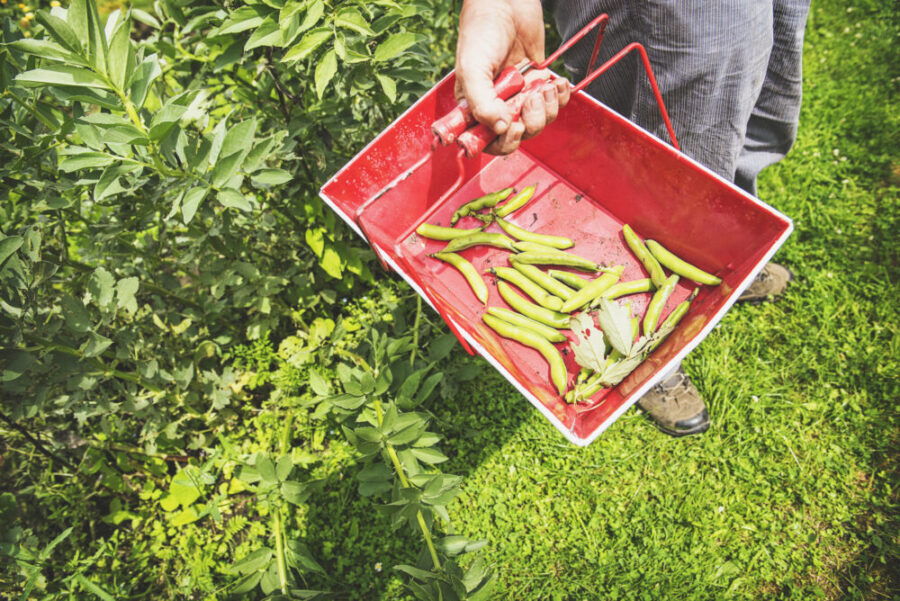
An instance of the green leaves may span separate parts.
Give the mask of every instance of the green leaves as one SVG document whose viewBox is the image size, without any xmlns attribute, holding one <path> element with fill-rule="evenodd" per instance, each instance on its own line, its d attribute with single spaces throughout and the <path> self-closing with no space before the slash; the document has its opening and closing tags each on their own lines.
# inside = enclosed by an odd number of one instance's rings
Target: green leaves
<svg viewBox="0 0 900 601">
<path fill-rule="evenodd" d="M 100 74 L 107 73 L 108 48 L 105 33 L 101 24 L 96 5 L 93 0 L 71 0 L 67 10 L 67 22 L 70 28 L 80 40 L 87 59 Z"/>
<path fill-rule="evenodd" d="M 136 294 L 140 285 L 138 277 L 128 277 L 119 280 L 116 285 L 117 307 L 123 309 L 132 314 L 136 312 L 138 308 L 136 298 Z"/>
<path fill-rule="evenodd" d="M 0 266 L 2 266 L 5 261 L 23 245 L 24 240 L 21 236 L 17 236 L 3 236 L 0 240 Z"/>
<path fill-rule="evenodd" d="M 82 51 L 82 45 L 77 34 L 72 29 L 67 22 L 52 14 L 46 11 L 42 10 L 36 13 L 36 19 L 45 29 L 51 36 L 57 44 L 74 54 L 80 55 Z"/>
<path fill-rule="evenodd" d="M 397 97 L 396 82 L 388 76 L 381 74 L 375 74 L 385 94 L 392 103 L 396 101 Z"/>
<path fill-rule="evenodd" d="M 328 84 L 337 72 L 337 57 L 334 49 L 327 51 L 317 66 L 315 72 L 315 82 L 317 95 L 321 98 Z"/>
<path fill-rule="evenodd" d="M 597 316 L 598 322 L 612 347 L 626 357 L 631 354 L 634 337 L 629 309 L 619 305 L 616 301 L 605 298 L 601 298 Z"/>
<path fill-rule="evenodd" d="M 124 89 L 134 70 L 134 52 L 130 37 L 131 31 L 131 24 L 129 20 L 124 20 L 117 24 L 110 39 L 109 50 L 109 59 L 108 71 L 110 80 L 117 89 Z M 111 14 L 110 20 L 114 19 Z"/>
<path fill-rule="evenodd" d="M 411 32 L 404 32 L 391 35 L 377 47 L 374 53 L 373 60 L 380 62 L 387 61 L 395 58 L 418 42 L 418 36 Z"/>
<path fill-rule="evenodd" d="M 274 15 L 270 15 L 259 25 L 245 45 L 244 48 L 245 51 L 262 46 L 280 46 L 282 38 L 282 33 L 278 23 Z"/>
<path fill-rule="evenodd" d="M 116 158 L 105 153 L 90 151 L 86 149 L 70 149 L 71 154 L 62 158 L 58 166 L 61 171 L 68 173 L 80 170 L 89 169 L 93 169 L 108 166 L 115 162 Z"/>
<path fill-rule="evenodd" d="M 217 195 L 217 199 L 225 208 L 233 208 L 242 211 L 252 211 L 252 206 L 248 199 L 238 190 L 231 188 L 226 188 L 219 191 Z"/>
<path fill-rule="evenodd" d="M 249 30 L 260 26 L 265 19 L 266 11 L 264 7 L 256 5 L 240 7 L 229 14 L 227 18 L 216 32 L 216 34 L 221 36 L 234 34 Z"/>
<path fill-rule="evenodd" d="M 112 89 L 106 80 L 89 70 L 77 67 L 65 65 L 49 65 L 39 68 L 20 74 L 15 78 L 17 82 L 26 85 L 55 85 L 102 89 L 107 90 Z"/>
<path fill-rule="evenodd" d="M 45 59 L 67 62 L 79 62 L 88 65 L 75 54 L 59 44 L 48 40 L 29 38 L 23 38 L 12 43 L 10 46 L 15 49 Z"/>
<path fill-rule="evenodd" d="M 251 176 L 251 180 L 254 185 L 261 186 L 277 186 L 291 181 L 293 177 L 289 172 L 282 169 L 272 168 L 268 169 L 262 169 L 256 172 Z"/>
<path fill-rule="evenodd" d="M 375 35 L 367 22 L 357 8 L 347 7 L 340 10 L 336 15 L 334 20 L 335 26 L 350 29 L 365 36 Z"/>
<path fill-rule="evenodd" d="M 333 33 L 331 29 L 326 27 L 322 27 L 313 30 L 304 35 L 300 42 L 290 48 L 285 54 L 282 60 L 286 62 L 299 61 L 306 58 L 319 47 L 332 37 Z"/>
<path fill-rule="evenodd" d="M 317 468 L 322 445 L 340 451 L 361 493 L 393 504 L 420 537 L 419 511 L 427 528 L 447 515 L 441 503 L 453 498 L 458 480 L 436 472 L 447 460 L 425 411 L 412 411 L 434 394 L 444 375 L 424 368 L 425 350 L 407 370 L 412 342 L 407 332 L 380 332 L 377 357 L 364 346 L 356 349 L 375 370 L 353 361 L 335 375 L 337 356 L 326 349 L 349 349 L 374 329 L 360 314 L 348 319 L 351 303 L 369 303 L 373 317 L 395 313 L 397 297 L 361 299 L 371 285 L 372 256 L 316 197 L 316 179 L 375 135 L 376 124 L 391 119 L 397 97 L 414 94 L 436 75 L 421 54 L 375 65 L 371 54 L 393 34 L 401 33 L 417 8 L 389 2 L 329 4 L 320 0 L 269 1 L 237 8 L 160 0 L 151 12 L 113 11 L 100 20 L 93 0 L 76 0 L 38 15 L 32 38 L 12 42 L 0 31 L 11 58 L 0 75 L 12 94 L 0 118 L 10 152 L 0 171 L 9 188 L 0 238 L 0 323 L 15 348 L 2 350 L 0 389 L 13 414 L 46 426 L 46 440 L 92 440 L 84 467 L 119 496 L 102 520 L 172 537 L 160 547 L 167 554 L 190 531 L 205 545 L 208 520 L 218 520 L 226 551 L 239 558 L 226 577 L 215 575 L 219 595 L 279 591 L 283 580 L 291 596 L 313 596 L 297 590 L 299 574 L 323 571 L 296 531 L 295 507 L 316 501 L 317 481 L 298 475 Z M 268 341 L 270 335 L 280 352 L 240 365 L 234 348 Z M 282 432 L 285 412 L 267 423 L 274 404 L 310 418 Z M 360 454 L 346 454 L 332 437 L 345 430 Z M 202 552 L 198 557 L 196 582 L 207 582 Z M 285 563 L 276 560 L 276 532 L 281 532 Z M 136 489 L 129 474 L 148 472 Z M 272 388 L 282 397 L 257 403 Z M 175 553 L 172 569 L 183 570 L 183 558 Z M 248 434 L 228 451 L 237 431 Z M 182 468 L 169 481 L 165 466 Z"/>
<path fill-rule="evenodd" d="M 196 186 L 190 189 L 186 192 L 181 202 L 181 208 L 183 223 L 188 224 L 192 221 L 200 204 L 208 192 L 209 188 Z"/>
<path fill-rule="evenodd" d="M 570 318 L 570 327 L 575 335 L 575 343 L 571 345 L 576 362 L 582 367 L 598 372 L 603 371 L 606 361 L 606 350 L 603 338 L 604 332 L 596 328 L 590 315 L 586 313 L 578 313 Z"/>
<path fill-rule="evenodd" d="M 93 298 L 94 302 L 101 308 L 105 308 L 109 306 L 113 299 L 114 289 L 116 282 L 112 274 L 102 267 L 98 267 L 93 273 L 88 284 L 88 291 Z"/>
</svg>

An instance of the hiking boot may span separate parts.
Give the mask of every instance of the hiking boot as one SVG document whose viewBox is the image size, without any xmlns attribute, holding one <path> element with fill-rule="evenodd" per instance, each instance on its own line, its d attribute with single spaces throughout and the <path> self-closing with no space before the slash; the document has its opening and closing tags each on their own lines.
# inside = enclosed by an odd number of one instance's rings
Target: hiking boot
<svg viewBox="0 0 900 601">
<path fill-rule="evenodd" d="M 794 279 L 793 273 L 788 269 L 774 262 L 769 262 L 758 275 L 748 288 L 739 296 L 738 301 L 760 302 L 766 300 L 770 300 L 782 294 L 790 281 Z"/>
<path fill-rule="evenodd" d="M 710 424 L 708 412 L 698 390 L 679 366 L 673 373 L 643 396 L 637 403 L 649 416 L 658 428 L 665 433 L 676 437 L 701 433 L 707 430 Z"/>
</svg>

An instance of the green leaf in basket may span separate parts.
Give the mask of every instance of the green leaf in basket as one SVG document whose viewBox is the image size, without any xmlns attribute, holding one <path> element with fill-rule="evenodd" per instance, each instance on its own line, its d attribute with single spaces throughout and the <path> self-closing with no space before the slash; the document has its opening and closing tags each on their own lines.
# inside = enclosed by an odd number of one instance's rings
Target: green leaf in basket
<svg viewBox="0 0 900 601">
<path fill-rule="evenodd" d="M 594 326 L 593 320 L 588 313 L 580 313 L 570 317 L 570 327 L 576 336 L 576 343 L 572 345 L 576 362 L 582 367 L 598 372 L 602 371 L 605 364 L 605 345 L 602 332 Z"/>
</svg>

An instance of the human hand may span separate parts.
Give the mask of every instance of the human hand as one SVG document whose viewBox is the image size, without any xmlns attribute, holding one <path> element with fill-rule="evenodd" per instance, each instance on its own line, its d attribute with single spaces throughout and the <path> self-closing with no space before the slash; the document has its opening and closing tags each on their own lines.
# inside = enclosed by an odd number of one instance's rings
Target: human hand
<svg viewBox="0 0 900 601">
<path fill-rule="evenodd" d="M 460 27 L 456 59 L 456 97 L 467 101 L 475 118 L 492 129 L 499 137 L 486 148 L 486 153 L 507 154 L 513 152 L 522 140 L 536 135 L 557 116 L 558 110 L 569 101 L 570 87 L 567 80 L 560 78 L 551 81 L 530 93 L 523 106 L 520 120 L 514 121 L 510 109 L 493 91 L 493 80 L 505 66 L 518 64 L 524 59 L 539 61 L 544 60 L 544 24 L 540 0 L 465 0 L 460 16 Z M 548 79 L 549 70 L 533 71 L 525 73 L 526 86 L 537 79 Z"/>
</svg>

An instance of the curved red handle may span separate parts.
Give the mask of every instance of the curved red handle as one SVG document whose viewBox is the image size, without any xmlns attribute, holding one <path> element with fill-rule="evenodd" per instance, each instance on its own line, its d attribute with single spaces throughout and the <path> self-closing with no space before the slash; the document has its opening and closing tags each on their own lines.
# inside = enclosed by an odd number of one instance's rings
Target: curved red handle
<svg viewBox="0 0 900 601">
<path fill-rule="evenodd" d="M 460 134 L 457 138 L 457 143 L 464 151 L 467 158 L 473 158 L 482 152 L 497 136 L 490 128 L 483 124 L 479 124 Z M 525 101 L 529 93 L 537 89 L 549 80 L 545 79 L 538 79 L 529 84 L 529 86 L 506 102 L 513 115 L 513 121 L 518 120 Z"/>
<path fill-rule="evenodd" d="M 458 105 L 444 116 L 434 122 L 431 127 L 432 131 L 444 145 L 453 143 L 469 126 L 477 123 L 466 101 L 462 100 Z M 494 92 L 503 100 L 510 98 L 524 87 L 524 77 L 516 66 L 510 66 L 503 69 L 494 82 Z"/>
</svg>

